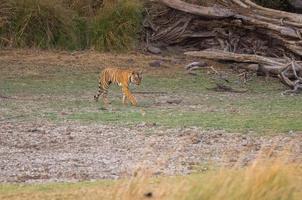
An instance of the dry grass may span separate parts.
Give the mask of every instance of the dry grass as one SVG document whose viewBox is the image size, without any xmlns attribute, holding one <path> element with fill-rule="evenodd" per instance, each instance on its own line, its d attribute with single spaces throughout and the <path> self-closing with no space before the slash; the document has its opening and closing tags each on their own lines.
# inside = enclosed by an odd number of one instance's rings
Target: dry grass
<svg viewBox="0 0 302 200">
<path fill-rule="evenodd" d="M 3 46 L 32 47 L 48 48 L 59 47 L 73 48 L 76 44 L 75 23 L 73 20 L 75 15 L 73 11 L 63 7 L 60 0 L 46 1 L 48 0 L 4 0 L 4 4 L 11 5 L 11 10 L 7 18 L 9 20 L 0 32 L 0 35 L 2 39 L 1 44 Z"/>
<path fill-rule="evenodd" d="M 137 175 L 130 179 L 114 181 L 105 181 L 93 183 L 62 184 L 40 185 L 29 185 L 25 186 L 15 185 L 7 185 L 0 187 L 0 199 L 71 199 L 75 200 L 80 199 L 137 200 L 146 199 L 171 200 L 200 199 L 219 200 L 223 199 L 234 200 L 238 199 L 261 200 L 274 200 L 283 199 L 290 200 L 301 199 L 302 195 L 302 169 L 300 164 L 287 164 L 281 160 L 266 161 L 258 159 L 251 166 L 244 168 L 220 169 L 204 173 L 187 176 L 173 177 L 166 177 L 152 178 L 149 172 L 141 171 Z"/>
<path fill-rule="evenodd" d="M 185 177 L 163 178 L 156 180 L 146 178 L 146 173 L 141 173 L 140 176 L 129 181 L 124 181 L 118 184 L 114 187 L 112 199 L 138 200 L 143 198 L 146 194 L 151 193 L 154 199 L 175 199 L 179 200 L 190 199 L 207 199 L 211 200 L 232 199 L 240 199 L 259 200 L 265 199 L 269 200 L 280 199 L 301 199 L 302 195 L 302 172 L 301 165 L 291 164 L 286 164 L 280 160 L 270 161 L 256 160 L 254 164 L 244 169 L 222 169 L 209 172 L 203 174 L 193 175 Z"/>
<path fill-rule="evenodd" d="M 70 50 L 94 48 L 100 50 L 110 50 L 120 51 L 132 49 L 136 43 L 141 25 L 142 2 L 138 0 L 126 0 L 122 1 L 110 0 L 103 1 L 99 0 L 87 0 L 83 1 L 75 0 L 4 0 L 0 2 L 0 46 L 5 47 L 32 47 L 48 49 L 63 49 Z"/>
<path fill-rule="evenodd" d="M 94 16 L 99 9 L 103 6 L 103 0 L 62 0 L 65 5 L 73 10 L 77 11 L 80 16 L 86 17 L 90 17 Z"/>
<path fill-rule="evenodd" d="M 12 8 L 12 6 L 10 2 L 6 1 L 0 1 L 0 31 L 1 29 L 1 28 L 5 26 L 9 21 L 11 16 Z"/>
<path fill-rule="evenodd" d="M 124 0 L 122 1 L 104 1 L 103 7 L 99 11 L 92 23 L 92 34 L 91 38 L 92 42 L 92 45 L 95 49 L 108 51 L 112 50 L 119 51 L 124 51 L 129 50 L 134 48 L 135 42 L 138 38 L 138 34 L 142 18 L 141 14 L 142 6 L 140 0 Z"/>
</svg>

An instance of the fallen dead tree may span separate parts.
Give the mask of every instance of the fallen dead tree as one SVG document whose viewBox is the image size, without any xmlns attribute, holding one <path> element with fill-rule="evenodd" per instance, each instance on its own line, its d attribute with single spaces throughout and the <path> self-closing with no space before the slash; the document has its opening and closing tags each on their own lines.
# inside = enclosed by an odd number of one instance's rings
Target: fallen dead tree
<svg viewBox="0 0 302 200">
<path fill-rule="evenodd" d="M 287 61 L 284 59 L 269 57 L 265 57 L 257 55 L 247 54 L 238 54 L 230 52 L 227 52 L 219 50 L 206 50 L 202 51 L 193 51 L 185 52 L 186 55 L 207 59 L 221 61 L 230 61 L 242 63 L 249 63 L 251 64 L 244 65 L 241 67 L 247 70 L 258 72 L 262 72 L 265 74 L 269 73 L 273 75 L 279 75 L 281 71 L 284 67 L 286 65 Z"/>
<path fill-rule="evenodd" d="M 295 88 L 295 83 L 301 75 L 300 63 L 302 54 L 302 15 L 262 7 L 249 0 L 236 0 L 194 1 L 195 3 L 190 3 L 180 0 L 159 0 L 148 7 L 144 25 L 146 29 L 146 38 L 147 44 L 151 44 L 159 47 L 172 46 L 181 46 L 187 55 L 202 57 L 203 58 L 253 64 L 253 65 L 246 64 L 244 67 L 249 70 L 261 71 L 266 75 L 278 76 L 285 84 L 293 89 Z M 294 59 L 295 63 L 294 69 L 285 70 Z M 288 79 L 293 83 L 289 84 Z"/>
<path fill-rule="evenodd" d="M 202 51 L 195 51 L 185 52 L 186 56 L 187 55 L 220 61 L 232 61 L 236 62 L 251 63 L 248 65 L 243 65 L 242 67 L 247 70 L 265 74 L 266 76 L 273 75 L 279 77 L 282 83 L 292 89 L 285 91 L 285 93 L 299 93 L 302 89 L 302 70 L 301 61 L 296 61 L 294 60 L 289 62 L 285 59 L 277 58 L 265 57 L 256 55 L 244 54 L 238 54 L 230 52 L 226 52 L 218 50 L 206 50 Z"/>
<path fill-rule="evenodd" d="M 206 6 L 192 4 L 179 0 L 158 0 L 165 6 L 163 7 L 157 4 L 153 4 L 148 11 L 144 25 L 152 30 L 148 35 L 148 39 L 152 42 L 160 42 L 168 44 L 177 44 L 183 42 L 191 43 L 187 40 L 199 39 L 199 43 L 206 39 L 212 38 L 212 46 L 218 45 L 221 49 L 235 52 L 245 49 L 247 52 L 249 47 L 255 53 L 260 53 L 279 54 L 279 56 L 284 56 L 281 54 L 293 54 L 298 56 L 302 56 L 302 43 L 301 39 L 302 23 L 302 15 L 265 8 L 258 5 L 249 0 L 217 0 L 213 3 Z M 273 46 L 276 52 L 272 52 L 269 47 Z M 248 36 L 247 41 L 243 41 Z M 203 1 L 207 3 L 212 1 Z M 260 49 L 264 47 L 267 49 Z M 211 41 L 205 41 L 206 43 Z"/>
</svg>

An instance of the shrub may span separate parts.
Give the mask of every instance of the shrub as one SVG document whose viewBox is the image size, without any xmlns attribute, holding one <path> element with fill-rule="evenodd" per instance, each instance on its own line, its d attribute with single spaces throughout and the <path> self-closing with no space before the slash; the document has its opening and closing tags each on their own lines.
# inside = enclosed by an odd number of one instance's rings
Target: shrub
<svg viewBox="0 0 302 200">
<path fill-rule="evenodd" d="M 12 6 L 12 13 L 9 21 L 0 31 L 2 38 L 6 38 L 13 47 L 30 47 L 51 48 L 56 47 L 67 48 L 67 49 L 76 47 L 76 43 L 75 24 L 74 19 L 76 16 L 75 12 L 66 9 L 61 5 L 60 1 L 52 0 L 54 1 L 44 0 L 10 0 L 6 1 Z M 4 42 L 1 42 L 2 46 L 6 46 Z"/>
<path fill-rule="evenodd" d="M 64 5 L 65 5 L 69 8 L 76 11 L 80 16 L 85 17 L 91 17 L 95 15 L 102 6 L 103 4 L 103 0 L 63 0 Z"/>
<path fill-rule="evenodd" d="M 5 0 L 0 2 L 0 28 L 4 27 L 9 21 L 11 16 L 12 9 L 12 5 L 9 1 L 5 1 Z"/>
<path fill-rule="evenodd" d="M 141 10 L 141 5 L 139 1 L 135 0 L 124 0 L 122 1 L 104 1 L 103 6 L 95 17 L 92 21 L 91 26 L 91 37 L 92 45 L 95 49 L 99 50 L 112 51 L 110 50 L 121 51 L 128 50 L 134 47 L 135 43 L 137 40 L 141 22 L 142 17 Z"/>
<path fill-rule="evenodd" d="M 0 46 L 21 47 L 28 47 L 70 49 L 77 49 L 94 48 L 101 51 L 119 51 L 128 50 L 134 47 L 137 40 L 142 18 L 141 10 L 142 6 L 139 0 L 50 0 L 2 0 L 0 3 Z"/>
</svg>

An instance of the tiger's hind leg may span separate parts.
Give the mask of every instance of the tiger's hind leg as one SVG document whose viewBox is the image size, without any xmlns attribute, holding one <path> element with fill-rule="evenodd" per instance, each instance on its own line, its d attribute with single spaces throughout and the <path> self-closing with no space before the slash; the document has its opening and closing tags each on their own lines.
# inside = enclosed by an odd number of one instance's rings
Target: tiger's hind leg
<svg viewBox="0 0 302 200">
<path fill-rule="evenodd" d="M 98 101 L 100 95 L 102 95 L 104 91 L 102 86 L 101 82 L 99 82 L 98 91 L 96 95 L 94 95 L 94 100 L 97 101 Z"/>
<path fill-rule="evenodd" d="M 108 88 L 105 88 L 101 85 L 99 88 L 98 92 L 94 97 L 94 98 L 97 102 L 99 98 L 99 96 L 102 96 L 102 99 L 105 107 L 107 107 L 107 106 L 109 103 L 107 96 L 108 96 Z"/>
<path fill-rule="evenodd" d="M 109 104 L 108 95 L 108 88 L 104 88 L 106 89 L 103 89 L 102 97 L 104 105 L 107 106 Z"/>
</svg>

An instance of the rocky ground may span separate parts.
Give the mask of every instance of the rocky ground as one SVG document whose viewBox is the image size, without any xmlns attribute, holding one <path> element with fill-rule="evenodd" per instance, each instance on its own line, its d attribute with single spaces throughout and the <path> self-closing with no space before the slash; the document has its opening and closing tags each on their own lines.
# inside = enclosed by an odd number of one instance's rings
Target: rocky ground
<svg viewBox="0 0 302 200">
<path fill-rule="evenodd" d="M 216 166 L 224 166 L 245 165 L 250 163 L 257 157 L 264 156 L 284 155 L 292 161 L 302 162 L 302 133 L 296 133 L 268 136 L 262 136 L 227 133 L 223 131 L 211 131 L 193 127 L 187 128 L 175 128 L 171 129 L 151 124 L 143 124 L 128 126 L 101 125 L 97 124 L 84 125 L 73 123 L 59 125 L 47 122 L 31 123 L 17 123 L 12 122 L 0 124 L 0 182 L 41 182 L 90 180 L 104 178 L 117 178 L 131 175 L 140 169 L 148 169 L 156 175 L 164 174 L 165 175 L 186 174 L 191 172 L 208 170 Z"/>
</svg>

